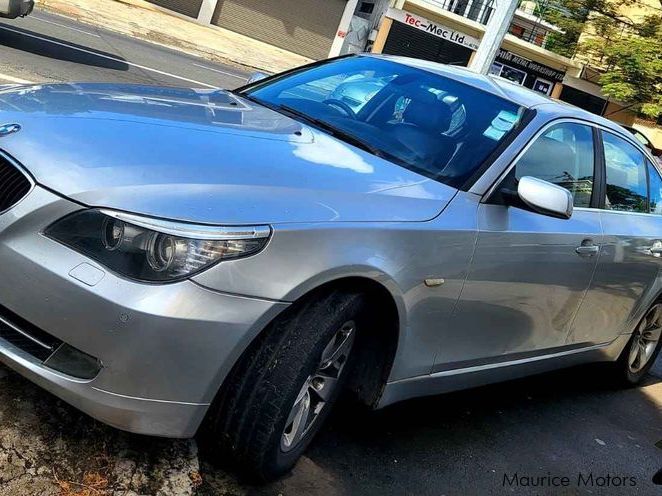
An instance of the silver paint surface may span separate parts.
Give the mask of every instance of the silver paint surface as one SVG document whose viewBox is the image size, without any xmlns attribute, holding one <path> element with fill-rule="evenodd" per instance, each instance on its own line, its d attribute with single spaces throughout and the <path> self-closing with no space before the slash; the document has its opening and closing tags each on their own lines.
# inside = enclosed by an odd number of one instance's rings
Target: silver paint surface
<svg viewBox="0 0 662 496">
<path fill-rule="evenodd" d="M 490 190 L 540 129 L 554 120 L 571 119 L 610 129 L 628 140 L 627 134 L 614 124 L 502 82 L 431 63 L 392 58 L 449 76 L 536 109 L 534 118 L 468 191 L 459 191 L 371 155 L 291 119 L 226 92 L 120 85 L 77 84 L 18 87 L 0 91 L 2 121 L 19 123 L 23 130 L 1 138 L 1 149 L 22 164 L 37 184 L 24 200 L 0 216 L 0 304 L 64 341 L 101 360 L 105 367 L 97 378 L 88 383 L 52 372 L 7 343 L 0 341 L 0 360 L 96 418 L 125 430 L 183 438 L 193 434 L 230 369 L 255 337 L 285 308 L 320 285 L 349 277 L 367 278 L 387 288 L 398 310 L 399 339 L 395 359 L 379 407 L 411 397 L 477 385 L 585 361 L 615 359 L 626 344 L 628 335 L 662 288 L 660 273 L 662 260 L 649 249 L 662 237 L 661 217 L 576 208 L 568 221 L 486 202 Z M 87 206 L 209 226 L 269 225 L 273 236 L 259 255 L 221 263 L 191 279 L 166 286 L 127 281 L 40 233 L 55 220 Z M 69 274 L 84 263 L 106 274 L 83 282 Z M 588 239 L 600 247 L 597 256 L 580 256 L 575 249 Z M 426 287 L 427 279 L 444 279 L 442 286 Z"/>
</svg>

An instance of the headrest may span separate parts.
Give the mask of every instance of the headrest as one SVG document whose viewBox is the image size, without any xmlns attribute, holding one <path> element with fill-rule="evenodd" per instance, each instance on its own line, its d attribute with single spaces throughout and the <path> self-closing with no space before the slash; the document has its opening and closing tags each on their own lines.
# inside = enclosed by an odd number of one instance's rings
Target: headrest
<svg viewBox="0 0 662 496">
<path fill-rule="evenodd" d="M 517 165 L 517 173 L 518 177 L 530 175 L 537 177 L 560 177 L 567 171 L 572 171 L 575 167 L 575 151 L 567 144 L 548 137 L 541 137 L 535 141 L 523 156 Z"/>
<path fill-rule="evenodd" d="M 438 99 L 436 95 L 428 91 L 422 91 L 414 95 L 408 96 L 411 100 L 402 116 L 405 123 L 412 124 L 429 131 L 441 134 L 449 129 L 452 117 L 452 111 L 448 105 Z"/>
</svg>

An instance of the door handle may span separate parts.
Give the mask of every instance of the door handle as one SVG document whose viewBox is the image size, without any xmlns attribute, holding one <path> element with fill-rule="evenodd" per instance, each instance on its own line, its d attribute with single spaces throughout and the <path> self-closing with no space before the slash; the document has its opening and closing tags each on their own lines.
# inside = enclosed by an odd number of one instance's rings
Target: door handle
<svg viewBox="0 0 662 496">
<path fill-rule="evenodd" d="M 600 249 L 599 245 L 595 245 L 591 239 L 585 239 L 580 246 L 576 247 L 575 251 L 579 255 L 585 257 L 590 257 L 599 253 Z"/>
</svg>

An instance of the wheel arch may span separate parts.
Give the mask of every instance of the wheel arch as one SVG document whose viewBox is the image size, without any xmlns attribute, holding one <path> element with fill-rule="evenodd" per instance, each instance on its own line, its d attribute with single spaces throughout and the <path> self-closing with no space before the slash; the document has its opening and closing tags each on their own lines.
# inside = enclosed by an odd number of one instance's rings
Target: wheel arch
<svg viewBox="0 0 662 496">
<path fill-rule="evenodd" d="M 634 307 L 631 312 L 626 323 L 626 326 L 622 334 L 626 334 L 631 335 L 639 322 L 652 306 L 657 302 L 662 302 L 662 267 L 661 267 L 654 283 L 649 288 L 644 295 L 642 295 L 638 302 Z"/>
<path fill-rule="evenodd" d="M 377 405 L 392 369 L 401 336 L 404 303 L 401 295 L 394 291 L 394 283 L 383 277 L 375 277 L 374 269 L 370 276 L 363 273 L 346 273 L 332 277 L 321 276 L 292 290 L 288 295 L 286 301 L 291 302 L 289 306 L 265 322 L 258 325 L 258 330 L 250 336 L 246 344 L 242 346 L 232 364 L 226 368 L 227 372 L 222 379 L 218 388 L 217 397 L 221 394 L 225 384 L 235 368 L 261 344 L 261 338 L 278 319 L 282 319 L 295 312 L 311 298 L 319 298 L 321 294 L 334 291 L 361 292 L 367 296 L 368 311 L 374 318 L 370 319 L 371 325 L 360 334 L 361 340 L 358 349 L 359 355 L 355 357 L 357 366 L 348 386 L 360 402 L 372 407 Z"/>
</svg>

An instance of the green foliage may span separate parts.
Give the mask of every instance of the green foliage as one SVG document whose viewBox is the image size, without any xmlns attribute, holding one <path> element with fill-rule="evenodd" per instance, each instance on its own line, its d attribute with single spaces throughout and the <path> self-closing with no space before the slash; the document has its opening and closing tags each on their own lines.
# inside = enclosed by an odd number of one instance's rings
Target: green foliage
<svg viewBox="0 0 662 496">
<path fill-rule="evenodd" d="M 662 16 L 648 17 L 642 24 L 629 26 L 616 32 L 608 32 L 603 36 L 588 39 L 581 48 L 592 60 L 598 61 L 605 71 L 599 80 L 604 94 L 612 98 L 632 105 L 633 109 L 650 118 L 656 118 L 662 115 L 662 27 Z"/>
<path fill-rule="evenodd" d="M 599 31 L 603 31 L 619 23 L 618 11 L 620 7 L 630 5 L 639 0 L 621 0 L 617 2 L 610 0 L 539 0 L 539 14 L 546 20 L 562 29 L 564 33 L 551 33 L 546 47 L 550 50 L 565 56 L 572 57 L 576 53 L 580 36 L 583 32 L 588 21 L 591 20 L 593 27 Z"/>
<path fill-rule="evenodd" d="M 653 13 L 637 23 L 620 15 L 623 8 L 641 2 L 637 0 L 549 0 L 547 4 L 541 4 L 540 13 L 542 17 L 563 29 L 565 34 L 551 34 L 546 48 L 560 54 L 571 57 L 578 53 L 593 61 L 595 66 L 605 70 L 599 81 L 603 88 L 603 93 L 610 98 L 632 105 L 633 109 L 650 118 L 656 118 L 662 115 L 662 10 Z M 586 30 L 594 36 L 588 37 L 580 43 L 580 36 Z"/>
</svg>

